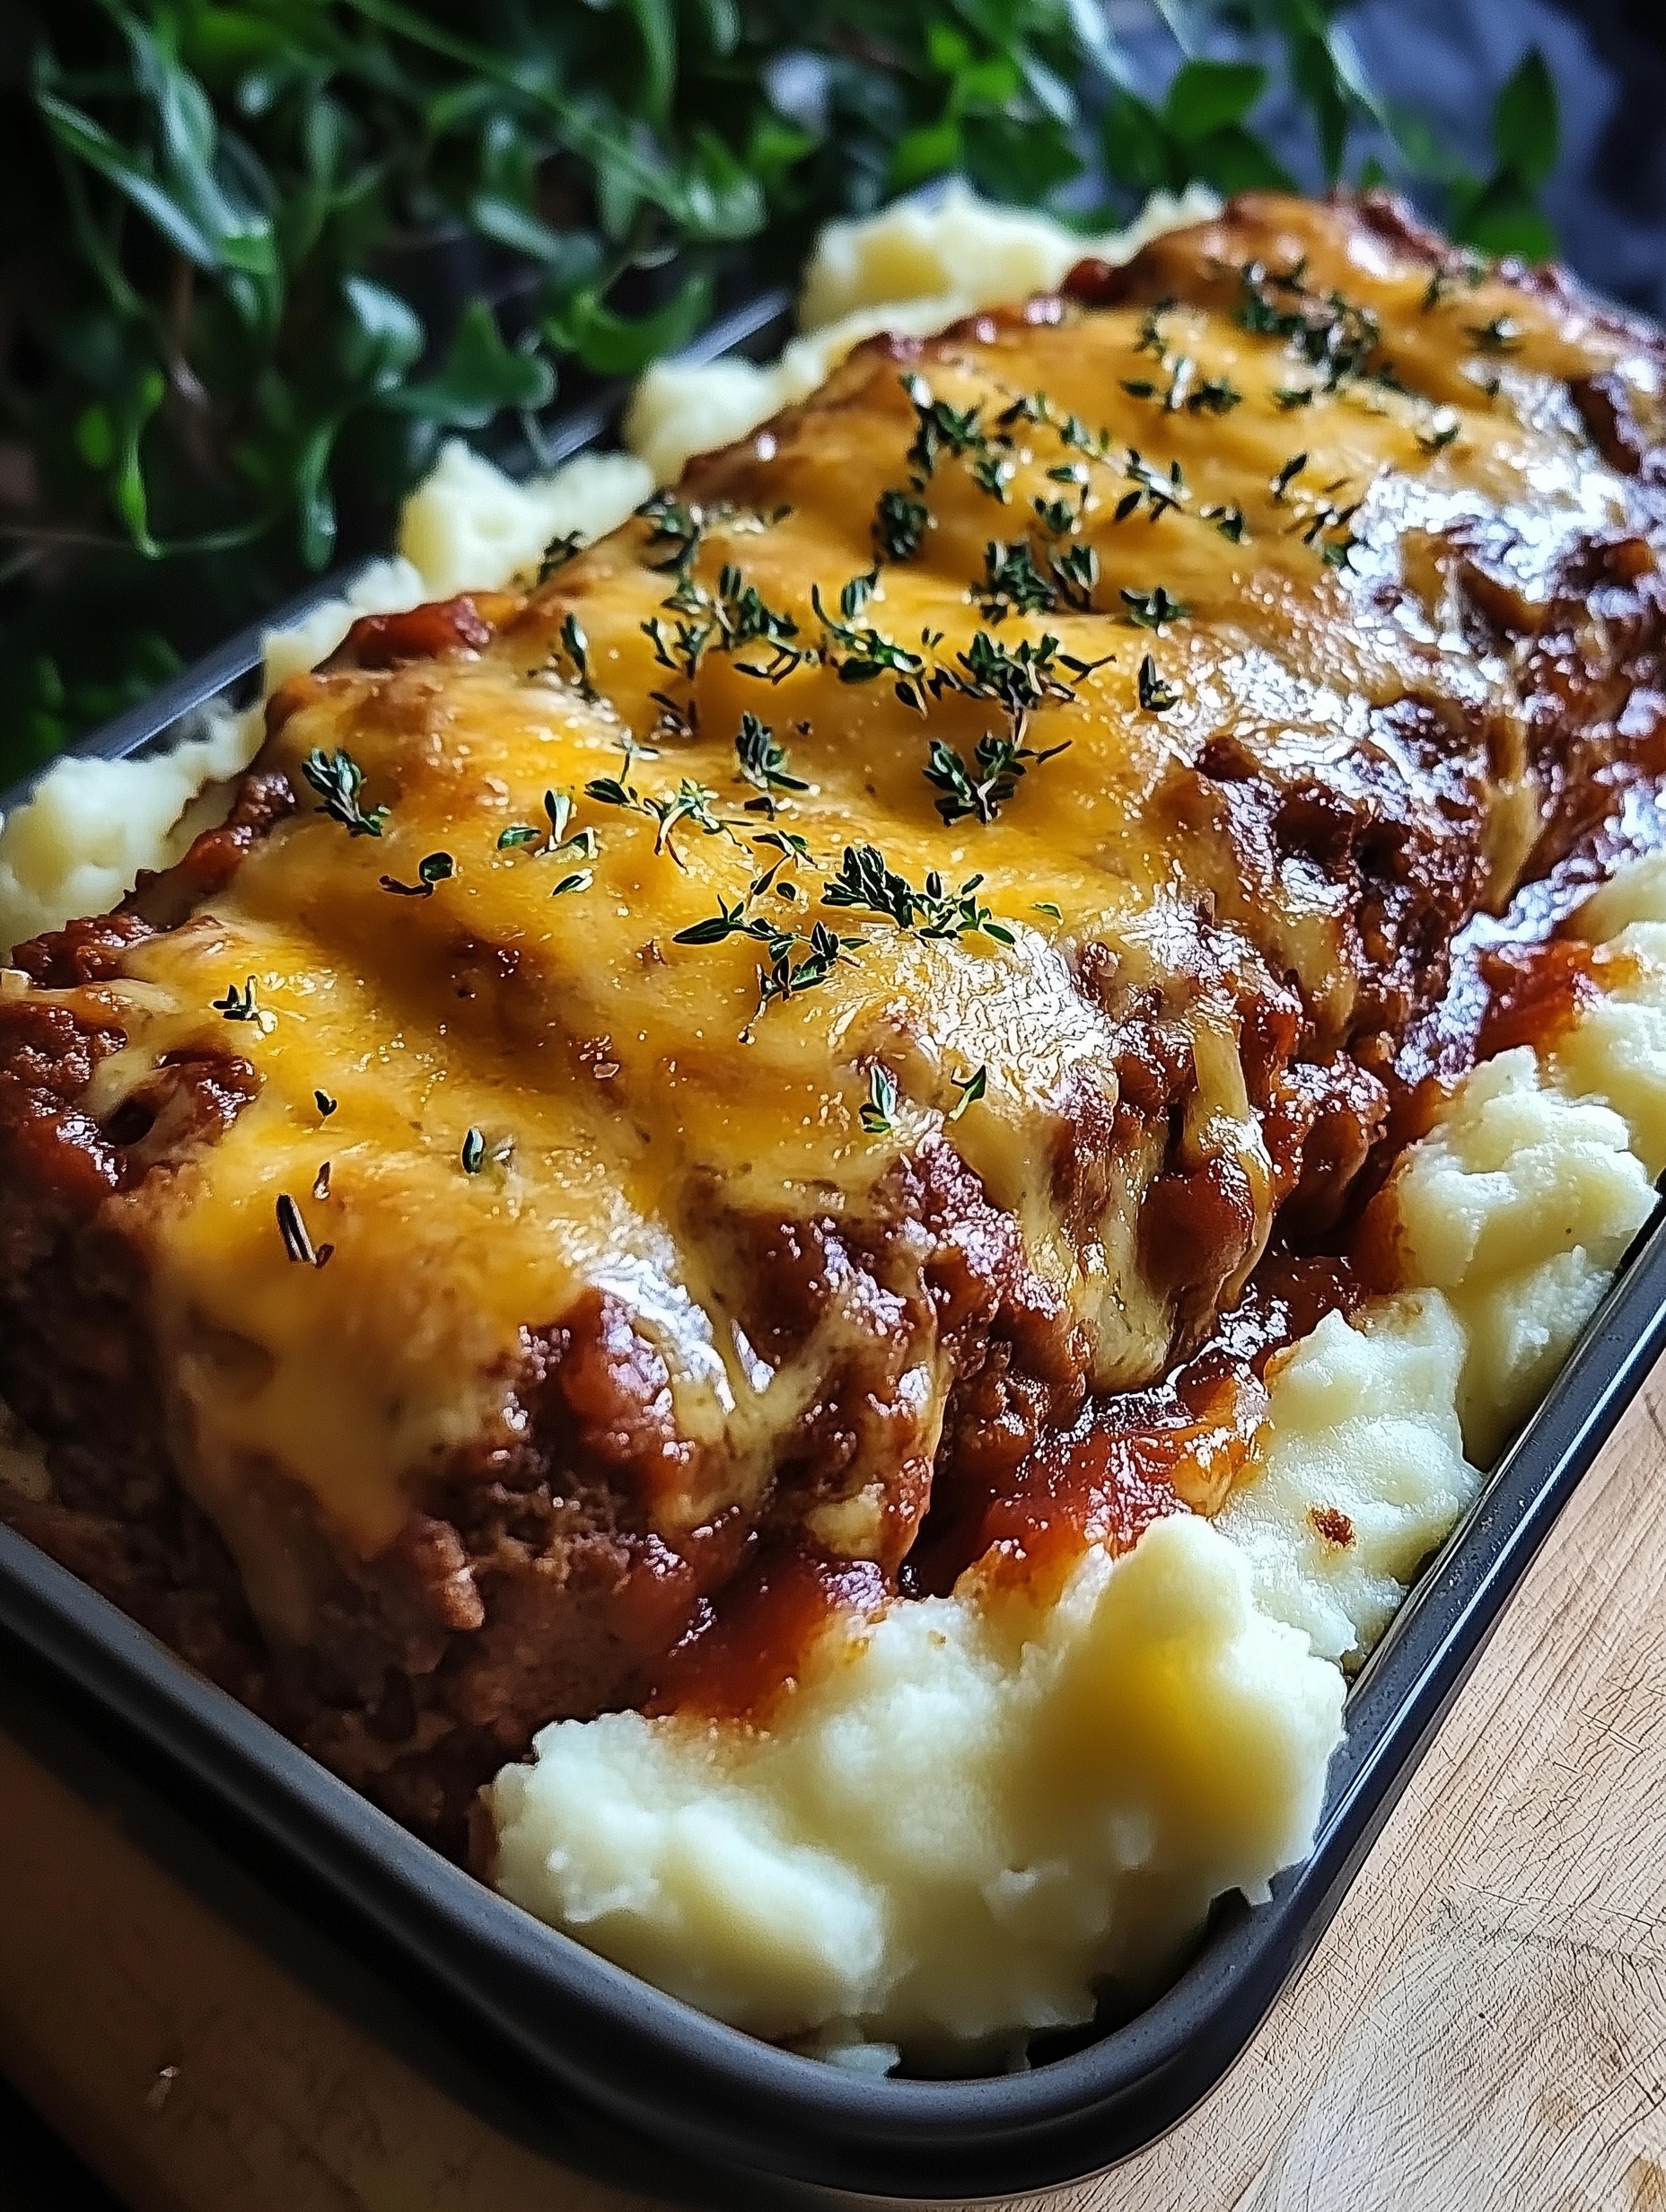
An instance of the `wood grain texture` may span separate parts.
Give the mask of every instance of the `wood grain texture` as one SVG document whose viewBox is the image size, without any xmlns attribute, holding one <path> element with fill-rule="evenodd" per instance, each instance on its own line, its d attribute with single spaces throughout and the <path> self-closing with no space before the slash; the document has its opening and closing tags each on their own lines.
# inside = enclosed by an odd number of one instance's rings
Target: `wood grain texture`
<svg viewBox="0 0 1666 2212">
<path fill-rule="evenodd" d="M 1666 1536 L 1658 1505 L 1666 1467 L 1666 1371 L 1659 1373 L 1580 1490 L 1310 1965 L 1224 2085 L 1167 2140 L 1109 2176 L 1032 2201 L 1039 2212 L 1373 2212 L 1390 2207 L 1666 2212 Z M 584 2180 L 456 2102 L 370 2027 L 333 2004 L 125 1833 L 110 1809 L 0 1735 L 0 2060 L 86 2159 L 145 2212 L 649 2212 L 649 2201 Z"/>
</svg>

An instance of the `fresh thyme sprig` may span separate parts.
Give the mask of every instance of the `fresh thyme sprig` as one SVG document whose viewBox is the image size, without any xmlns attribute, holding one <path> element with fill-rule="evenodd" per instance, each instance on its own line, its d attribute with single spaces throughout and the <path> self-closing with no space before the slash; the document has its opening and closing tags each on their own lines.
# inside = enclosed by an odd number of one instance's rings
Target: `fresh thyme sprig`
<svg viewBox="0 0 1666 2212">
<path fill-rule="evenodd" d="M 749 584 L 738 564 L 723 564 L 715 591 L 701 583 L 687 567 L 680 571 L 676 587 L 662 604 L 676 619 L 669 632 L 657 615 L 639 626 L 653 645 L 656 662 L 692 682 L 707 649 L 734 654 L 739 649 L 756 643 L 768 647 L 763 666 L 736 660 L 740 672 L 776 683 L 814 654 L 793 644 L 799 628 L 791 613 L 770 607 L 756 585 Z"/>
<path fill-rule="evenodd" d="M 761 794 L 759 799 L 745 803 L 750 808 L 772 810 L 778 795 L 809 791 L 810 783 L 788 771 L 786 750 L 777 741 L 771 728 L 749 712 L 743 712 L 740 731 L 735 740 L 738 775 Z"/>
<path fill-rule="evenodd" d="M 817 921 L 805 937 L 802 933 L 777 934 L 769 940 L 770 965 L 758 970 L 759 1001 L 755 1020 L 772 1004 L 784 1002 L 826 982 L 839 963 L 855 964 L 850 954 L 866 942 L 859 937 L 839 935 L 824 924 Z"/>
<path fill-rule="evenodd" d="M 896 643 L 871 626 L 856 625 L 844 617 L 831 615 L 822 600 L 819 584 L 811 586 L 811 604 L 828 638 L 825 650 L 843 684 L 869 682 L 888 672 L 905 678 L 916 678 L 923 674 L 926 664 L 920 654 Z"/>
<path fill-rule="evenodd" d="M 986 619 L 997 624 L 1009 614 L 1042 614 L 1057 610 L 1060 595 L 1057 584 L 1045 578 L 1037 568 L 1033 550 L 1027 538 L 1006 544 L 992 540 L 986 547 L 984 579 L 977 591 L 978 602 Z"/>
<path fill-rule="evenodd" d="M 876 550 L 885 558 L 898 563 L 911 559 L 918 550 L 932 518 L 927 505 L 910 492 L 892 488 L 882 491 L 877 503 L 872 529 Z"/>
<path fill-rule="evenodd" d="M 899 1100 L 897 1082 L 881 1062 L 875 1062 L 870 1071 L 868 1095 L 858 1110 L 860 1126 L 865 1134 L 875 1137 L 891 1135 Z"/>
<path fill-rule="evenodd" d="M 1188 607 L 1172 598 L 1161 584 L 1145 592 L 1124 587 L 1119 593 L 1127 610 L 1127 619 L 1136 626 L 1158 630 L 1171 623 L 1185 619 L 1190 611 Z"/>
<path fill-rule="evenodd" d="M 1039 766 L 1067 750 L 1070 741 L 1037 751 L 1007 736 L 986 733 L 977 741 L 974 774 L 958 751 L 941 740 L 932 740 L 925 777 L 939 793 L 936 808 L 946 826 L 970 817 L 986 825 L 995 820 L 1002 804 L 1013 796 L 1018 784 L 1030 767 Z"/>
<path fill-rule="evenodd" d="M 1153 523 L 1166 512 L 1187 505 L 1190 496 L 1179 460 L 1172 461 L 1166 471 L 1146 461 L 1136 448 L 1127 449 L 1125 474 L 1135 487 L 1122 497 L 1114 511 L 1114 521 L 1119 523 L 1127 520 L 1144 505 Z"/>
<path fill-rule="evenodd" d="M 975 897 L 985 878 L 980 873 L 970 876 L 956 890 L 947 890 L 938 872 L 927 873 L 923 890 L 916 890 L 889 865 L 878 847 L 846 847 L 838 874 L 823 883 L 821 896 L 824 905 L 865 911 L 891 921 L 899 928 L 927 939 L 949 939 L 979 932 L 1007 946 L 1016 942 L 1013 931 Z"/>
<path fill-rule="evenodd" d="M 1307 469 L 1309 457 L 1306 452 L 1302 452 L 1289 457 L 1282 465 L 1269 486 L 1275 502 L 1283 503 L 1292 484 Z"/>
<path fill-rule="evenodd" d="M 1513 353 L 1520 350 L 1524 340 L 1521 325 L 1508 315 L 1500 313 L 1483 324 L 1467 324 L 1464 329 L 1479 352 L 1494 354 Z"/>
<path fill-rule="evenodd" d="M 346 827 L 352 836 L 381 837 L 390 812 L 386 805 L 379 805 L 366 812 L 359 802 L 364 781 L 363 770 L 345 748 L 329 753 L 313 747 L 302 762 L 302 771 L 308 784 L 320 794 L 320 803 L 316 810 Z"/>
<path fill-rule="evenodd" d="M 538 583 L 542 585 L 576 556 L 585 542 L 584 534 L 577 530 L 557 535 L 548 543 L 540 558 L 537 577 Z"/>
<path fill-rule="evenodd" d="M 989 436 L 982 426 L 980 406 L 960 410 L 934 396 L 925 376 L 908 371 L 899 380 L 915 411 L 916 431 L 905 456 L 921 487 L 932 478 L 942 455 L 960 457 L 969 452 L 982 456 L 989 450 Z"/>
<path fill-rule="evenodd" d="M 1381 328 L 1376 315 L 1334 289 L 1323 296 L 1309 287 L 1305 260 L 1299 260 L 1285 271 L 1275 271 L 1258 260 L 1248 262 L 1239 271 L 1241 292 L 1235 320 L 1250 335 L 1283 338 L 1291 343 L 1301 357 L 1322 373 L 1324 389 L 1335 391 L 1363 375 L 1381 347 Z M 1375 373 L 1381 379 L 1387 366 L 1380 364 Z"/>
<path fill-rule="evenodd" d="M 1135 399 L 1160 400 L 1164 412 L 1224 415 L 1242 401 L 1243 394 L 1224 376 L 1197 380 L 1196 362 L 1188 356 L 1165 356 L 1162 364 L 1170 371 L 1170 382 L 1165 389 L 1150 378 L 1122 379 L 1121 390 Z"/>
</svg>

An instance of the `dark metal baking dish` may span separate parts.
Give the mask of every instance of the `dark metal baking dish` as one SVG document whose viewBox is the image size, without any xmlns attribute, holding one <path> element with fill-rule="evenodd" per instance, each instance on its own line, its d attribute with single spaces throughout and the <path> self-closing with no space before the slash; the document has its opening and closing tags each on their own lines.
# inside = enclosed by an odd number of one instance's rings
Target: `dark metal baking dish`
<svg viewBox="0 0 1666 2212">
<path fill-rule="evenodd" d="M 1666 1342 L 1666 1220 L 1644 1231 L 1564 1372 L 1474 1508 L 1431 1565 L 1351 1693 L 1312 1856 L 1275 1881 L 1267 1904 L 1220 1903 L 1193 1963 L 1150 2008 L 1017 2074 L 973 2081 L 888 2080 L 859 2076 L 759 2043 L 665 1996 L 528 1917 L 430 1850 L 28 1543 L 0 1526 L 0 1636 L 142 1752 L 147 1772 L 236 1838 L 236 1846 L 422 1993 L 425 2014 L 504 2053 L 529 2120 L 559 2119 L 566 2153 L 629 2183 L 716 2204 L 1007 2195 L 1081 2177 L 1130 2154 L 1171 2127 L 1220 2080 L 1314 1946 L 1537 1549 Z M 178 732 L 214 700 L 241 703 L 260 662 L 259 631 L 251 629 L 80 749 L 123 757 Z M 710 334 L 700 356 L 777 338 L 786 303 L 764 300 Z M 564 457 L 595 441 L 609 420 L 605 400 L 556 432 L 544 457 Z M 344 581 L 337 577 L 272 618 L 289 620 Z"/>
</svg>

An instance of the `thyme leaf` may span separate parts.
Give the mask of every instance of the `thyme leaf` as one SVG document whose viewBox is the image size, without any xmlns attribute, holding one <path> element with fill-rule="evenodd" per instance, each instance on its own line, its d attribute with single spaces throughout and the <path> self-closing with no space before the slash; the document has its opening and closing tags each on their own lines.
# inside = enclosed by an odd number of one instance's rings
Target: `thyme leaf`
<svg viewBox="0 0 1666 2212">
<path fill-rule="evenodd" d="M 290 1193 L 281 1193 L 276 1200 L 276 1213 L 278 1230 L 287 1259 L 293 1263 L 320 1268 L 327 1264 L 333 1252 L 334 1246 L 327 1243 L 315 1249 L 298 1203 Z"/>
<path fill-rule="evenodd" d="M 966 1077 L 950 1077 L 960 1094 L 957 1103 L 947 1114 L 946 1120 L 951 1123 L 958 1121 L 970 1105 L 984 1098 L 987 1085 L 987 1066 L 985 1063 Z"/>
<path fill-rule="evenodd" d="M 1186 605 L 1171 598 L 1162 585 L 1159 584 L 1147 593 L 1123 587 L 1120 596 L 1127 610 L 1127 619 L 1137 627 L 1157 630 L 1170 623 L 1184 619 L 1191 611 Z"/>
<path fill-rule="evenodd" d="M 885 558 L 898 562 L 909 560 L 918 550 L 931 520 L 929 507 L 909 492 L 889 488 L 880 495 L 872 523 L 872 535 L 878 552 Z"/>
<path fill-rule="evenodd" d="M 958 751 L 941 740 L 932 741 L 925 777 L 941 794 L 935 806 L 946 826 L 970 817 L 986 825 L 995 820 L 1001 805 L 1013 795 L 1018 784 L 1031 766 L 1038 766 L 1068 749 L 1069 741 L 1039 752 L 1013 738 L 986 733 L 976 742 L 975 775 Z"/>
<path fill-rule="evenodd" d="M 439 883 L 450 880 L 456 873 L 455 860 L 449 852 L 439 851 L 425 856 L 419 863 L 416 883 L 407 884 L 388 874 L 382 874 L 380 879 L 381 888 L 404 897 L 431 898 Z"/>
<path fill-rule="evenodd" d="M 859 1109 L 859 1120 L 864 1132 L 875 1137 L 891 1135 L 899 1098 L 898 1084 L 882 1063 L 876 1062 L 870 1071 L 868 1096 Z"/>
<path fill-rule="evenodd" d="M 1180 693 L 1160 675 L 1153 655 L 1147 652 L 1143 658 L 1138 672 L 1137 681 L 1139 703 L 1143 710 L 1162 714 L 1179 703 Z"/>
<path fill-rule="evenodd" d="M 787 771 L 785 749 L 776 740 L 772 729 L 750 713 L 743 713 L 735 744 L 739 777 L 768 798 L 778 793 L 801 793 L 810 789 L 809 783 Z"/>
<path fill-rule="evenodd" d="M 357 763 L 345 749 L 328 753 L 314 747 L 302 762 L 302 771 L 308 784 L 320 794 L 320 803 L 316 810 L 346 827 L 352 836 L 381 837 L 390 811 L 384 804 L 365 812 L 359 803 L 364 775 Z"/>
</svg>

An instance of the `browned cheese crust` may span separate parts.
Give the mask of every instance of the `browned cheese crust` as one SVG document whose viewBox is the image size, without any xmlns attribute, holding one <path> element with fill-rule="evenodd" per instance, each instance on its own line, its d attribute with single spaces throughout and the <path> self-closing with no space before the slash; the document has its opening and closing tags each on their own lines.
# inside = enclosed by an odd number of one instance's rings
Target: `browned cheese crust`
<svg viewBox="0 0 1666 2212">
<path fill-rule="evenodd" d="M 891 1588 L 929 1554 L 935 1587 L 1003 1500 L 1030 1495 L 1092 1395 L 1229 1441 L 1173 1478 L 1196 1509 L 1218 1505 L 1254 1419 L 1196 1356 L 1274 1242 L 1335 1240 L 1386 1141 L 1462 1048 L 1443 1012 L 1454 939 L 1647 809 L 1662 764 L 1662 341 L 1549 273 L 1478 268 L 1379 198 L 1328 206 L 1258 197 L 1045 297 L 920 340 L 864 345 L 813 400 L 689 470 L 680 489 L 535 588 L 362 621 L 328 668 L 285 686 L 229 821 L 114 915 L 19 948 L 0 996 L 0 1391 L 48 1443 L 56 1498 L 10 1509 L 22 1526 L 408 1821 L 454 1843 L 469 1792 L 547 1721 L 651 1696 L 672 1649 L 777 1542 Z M 1192 1380 L 1163 1412 L 1153 1388 L 1188 1357 Z"/>
</svg>

